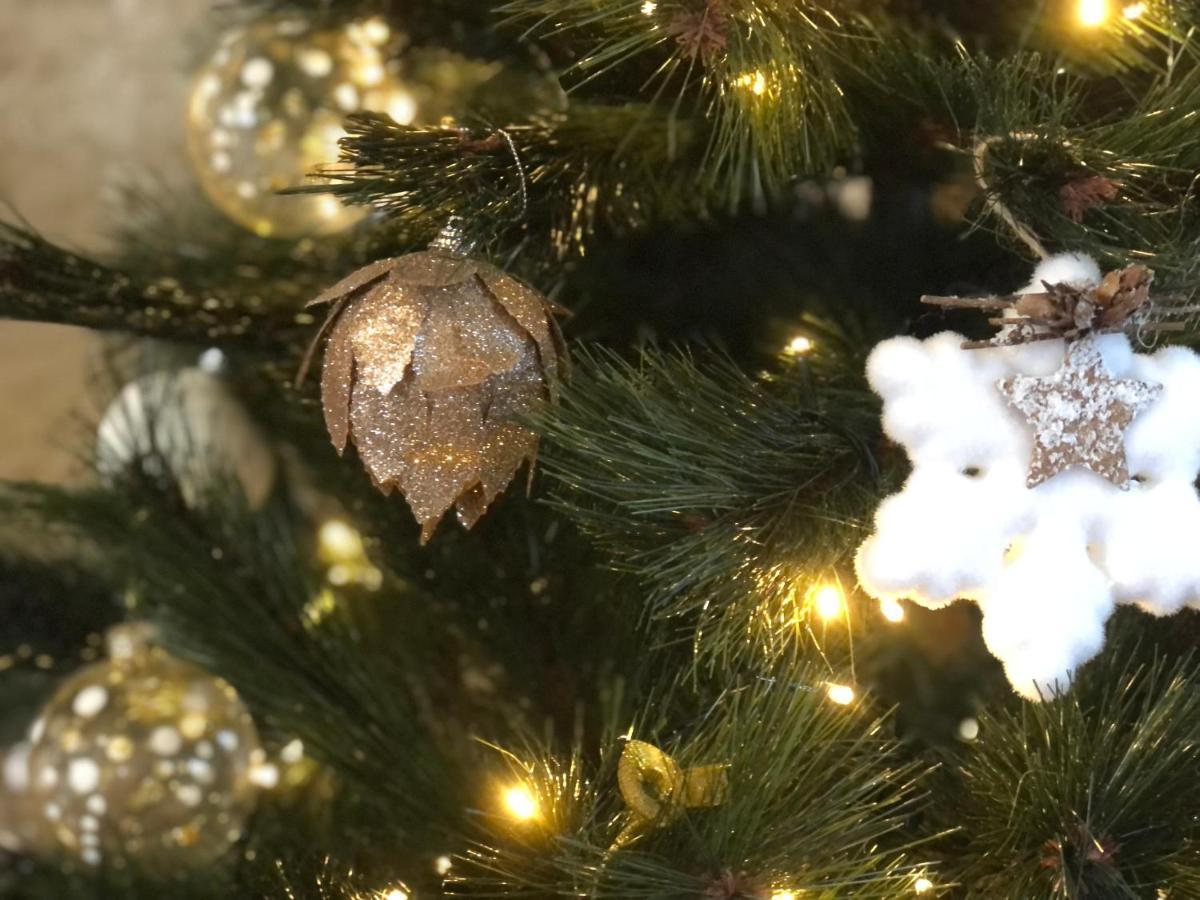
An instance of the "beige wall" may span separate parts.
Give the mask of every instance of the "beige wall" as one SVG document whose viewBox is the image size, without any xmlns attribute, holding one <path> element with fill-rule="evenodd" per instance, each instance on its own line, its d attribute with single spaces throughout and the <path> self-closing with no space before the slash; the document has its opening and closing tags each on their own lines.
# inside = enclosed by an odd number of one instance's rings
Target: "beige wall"
<svg viewBox="0 0 1200 900">
<path fill-rule="evenodd" d="M 212 0 L 0 0 L 0 204 L 9 203 L 45 235 L 88 251 L 103 250 L 111 184 L 148 167 L 161 177 L 188 177 L 183 149 L 182 116 L 190 52 L 187 39 L 196 35 Z M 86 389 L 99 341 L 78 329 L 18 323 L 0 324 L 0 478 L 59 480 L 78 474 L 79 434 L 74 417 L 93 409 L 96 401 Z"/>
</svg>

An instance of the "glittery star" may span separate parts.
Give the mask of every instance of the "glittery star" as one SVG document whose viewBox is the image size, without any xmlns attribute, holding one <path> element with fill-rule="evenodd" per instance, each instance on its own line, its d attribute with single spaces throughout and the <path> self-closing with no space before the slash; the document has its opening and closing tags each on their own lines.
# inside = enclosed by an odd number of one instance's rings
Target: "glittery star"
<svg viewBox="0 0 1200 900">
<path fill-rule="evenodd" d="M 1109 374 L 1094 339 L 1085 339 L 1069 344 L 1063 367 L 1051 376 L 1041 377 L 1018 375 L 1001 380 L 997 385 L 1011 405 L 1024 416 L 1034 431 L 1034 443 L 1026 485 L 1031 488 L 1074 466 L 1082 466 L 1100 475 L 1121 489 L 1128 489 L 1129 474 L 1124 445 L 1124 433 L 1137 414 L 1154 402 L 1162 392 L 1161 385 L 1129 379 L 1116 379 Z"/>
</svg>

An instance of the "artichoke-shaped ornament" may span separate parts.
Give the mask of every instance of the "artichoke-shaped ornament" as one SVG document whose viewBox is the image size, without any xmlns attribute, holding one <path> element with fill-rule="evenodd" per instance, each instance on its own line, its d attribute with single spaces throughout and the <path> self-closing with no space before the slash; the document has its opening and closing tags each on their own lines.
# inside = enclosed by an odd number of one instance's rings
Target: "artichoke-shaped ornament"
<svg viewBox="0 0 1200 900">
<path fill-rule="evenodd" d="M 556 397 L 557 384 L 567 368 L 566 349 L 548 299 L 498 268 L 463 254 L 453 224 L 427 250 L 367 264 L 311 301 L 309 305 L 334 304 L 309 353 L 327 333 L 321 390 L 326 426 L 339 454 L 352 440 L 376 487 L 386 494 L 398 488 L 422 526 L 421 543 L 427 541 L 452 505 L 465 528 L 475 524 L 524 462 L 534 460 L 539 437 L 518 419 Z"/>
</svg>

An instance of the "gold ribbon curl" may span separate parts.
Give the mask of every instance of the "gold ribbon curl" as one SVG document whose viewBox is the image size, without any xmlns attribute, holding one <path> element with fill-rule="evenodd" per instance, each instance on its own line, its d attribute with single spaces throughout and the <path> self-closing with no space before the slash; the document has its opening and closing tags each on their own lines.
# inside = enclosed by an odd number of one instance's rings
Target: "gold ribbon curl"
<svg viewBox="0 0 1200 900">
<path fill-rule="evenodd" d="M 682 770 L 674 759 L 654 745 L 631 739 L 625 746 L 618 764 L 618 783 L 621 795 L 629 809 L 629 820 L 614 842 L 612 849 L 621 849 L 630 845 L 653 827 L 666 825 L 678 818 L 686 809 L 712 807 L 723 803 L 728 793 L 727 765 L 700 766 Z"/>
</svg>

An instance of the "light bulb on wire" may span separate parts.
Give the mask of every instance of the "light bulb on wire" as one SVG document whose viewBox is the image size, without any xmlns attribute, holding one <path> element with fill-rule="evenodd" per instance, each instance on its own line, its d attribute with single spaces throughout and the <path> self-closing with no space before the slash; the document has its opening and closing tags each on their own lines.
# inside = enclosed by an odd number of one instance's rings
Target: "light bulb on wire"
<svg viewBox="0 0 1200 900">
<path fill-rule="evenodd" d="M 800 334 L 793 337 L 783 348 L 783 355 L 787 357 L 794 358 L 809 354 L 814 349 L 815 345 L 812 339 L 805 335 Z"/>
<path fill-rule="evenodd" d="M 821 619 L 828 620 L 843 617 L 846 611 L 846 603 L 844 595 L 840 587 L 835 584 L 824 584 L 817 587 L 812 594 L 811 604 Z"/>
<path fill-rule="evenodd" d="M 530 790 L 525 784 L 515 784 L 504 791 L 503 799 L 505 808 L 512 818 L 521 822 L 529 821 L 536 818 L 539 813 L 538 802 Z"/>
<path fill-rule="evenodd" d="M 1084 27 L 1093 28 L 1100 26 L 1107 20 L 1110 14 L 1110 7 L 1109 0 L 1079 0 L 1077 11 L 1078 20 Z"/>
<path fill-rule="evenodd" d="M 855 698 L 855 693 L 852 687 L 846 685 L 834 683 L 827 684 L 827 695 L 830 700 L 836 704 L 844 706 L 851 704 Z"/>
</svg>

